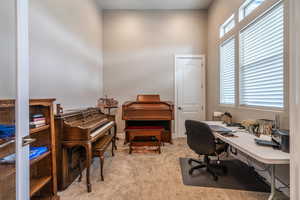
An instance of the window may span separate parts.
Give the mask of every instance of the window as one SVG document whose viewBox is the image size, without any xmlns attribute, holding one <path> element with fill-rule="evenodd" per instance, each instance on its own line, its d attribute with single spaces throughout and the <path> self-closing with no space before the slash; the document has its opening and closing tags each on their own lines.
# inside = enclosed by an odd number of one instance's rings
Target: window
<svg viewBox="0 0 300 200">
<path fill-rule="evenodd" d="M 241 7 L 239 13 L 239 20 L 241 21 L 243 19 L 259 6 L 265 1 L 263 0 L 246 0 L 242 6 Z"/>
<path fill-rule="evenodd" d="M 284 13 L 283 4 L 281 3 L 273 8 L 268 12 L 248 26 L 240 32 L 240 104 L 250 106 L 259 106 L 277 108 L 284 108 Z"/>
<path fill-rule="evenodd" d="M 235 39 L 233 38 L 224 42 L 220 47 L 220 103 L 223 104 L 235 104 Z"/>
<path fill-rule="evenodd" d="M 234 28 L 235 24 L 235 22 L 234 15 L 232 15 L 222 26 L 221 24 L 220 31 L 220 37 L 222 37 L 228 32 Z"/>
</svg>

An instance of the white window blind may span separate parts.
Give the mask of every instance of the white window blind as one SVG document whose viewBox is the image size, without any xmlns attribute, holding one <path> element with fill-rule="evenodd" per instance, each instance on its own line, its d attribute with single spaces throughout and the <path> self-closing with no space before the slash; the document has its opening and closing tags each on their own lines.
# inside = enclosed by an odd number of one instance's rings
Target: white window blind
<svg viewBox="0 0 300 200">
<path fill-rule="evenodd" d="M 220 103 L 223 104 L 235 104 L 235 39 L 233 38 L 224 42 L 220 47 Z"/>
<path fill-rule="evenodd" d="M 284 108 L 284 13 L 283 4 L 281 3 L 240 32 L 240 104 L 244 105 L 269 107 L 278 108 Z"/>
</svg>

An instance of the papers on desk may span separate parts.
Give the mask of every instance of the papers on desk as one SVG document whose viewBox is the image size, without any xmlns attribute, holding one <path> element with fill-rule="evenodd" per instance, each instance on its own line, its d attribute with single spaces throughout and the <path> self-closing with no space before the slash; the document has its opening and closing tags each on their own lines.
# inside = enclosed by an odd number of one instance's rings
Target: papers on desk
<svg viewBox="0 0 300 200">
<path fill-rule="evenodd" d="M 227 133 L 229 133 L 234 132 L 230 129 L 226 128 L 222 126 L 216 125 L 209 125 L 210 129 L 214 132 Z"/>
</svg>

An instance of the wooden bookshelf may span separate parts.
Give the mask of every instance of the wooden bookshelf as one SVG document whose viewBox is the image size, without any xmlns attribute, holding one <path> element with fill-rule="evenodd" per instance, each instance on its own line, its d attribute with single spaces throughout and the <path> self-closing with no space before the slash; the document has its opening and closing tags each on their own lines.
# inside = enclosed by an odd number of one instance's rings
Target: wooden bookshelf
<svg viewBox="0 0 300 200">
<path fill-rule="evenodd" d="M 46 125 L 36 128 L 34 128 L 30 129 L 30 134 L 38 133 L 42 131 L 46 130 L 50 128 L 50 125 Z"/>
<path fill-rule="evenodd" d="M 30 117 L 34 114 L 43 114 L 46 119 L 46 125 L 36 128 L 30 129 L 30 137 L 36 140 L 31 146 L 47 146 L 49 151 L 30 161 L 30 194 L 31 200 L 59 200 L 59 196 L 57 194 L 56 160 L 55 156 L 56 154 L 56 143 L 54 123 L 53 106 L 54 99 L 32 99 L 30 102 Z M 15 182 L 15 164 L 0 164 L 0 184 L 5 183 L 10 183 L 10 185 L 6 184 L 6 187 L 0 189 L 0 199 L 3 198 L 10 200 L 15 199 L 15 190 L 14 186 Z M 0 124 L 14 124 L 15 118 L 14 116 L 15 112 L 14 100 L 0 100 Z M 14 153 L 15 144 L 12 142 L 0 149 L 0 158 L 8 155 Z M 1 192 L 6 195 L 1 196 Z"/>
<path fill-rule="evenodd" d="M 51 181 L 52 177 L 50 176 L 46 176 L 44 177 L 36 178 L 32 178 L 30 181 L 30 194 L 31 198 L 33 196 L 40 190 L 48 183 Z"/>
<path fill-rule="evenodd" d="M 0 167 L 0 172 L 3 173 L 4 176 L 1 176 L 2 179 L 6 177 L 6 176 L 10 176 L 14 174 L 15 172 L 15 165 L 13 164 L 1 164 Z M 51 155 L 50 151 L 47 152 L 36 158 L 30 161 L 30 166 L 31 166 L 40 161 L 47 158 L 47 157 Z"/>
</svg>

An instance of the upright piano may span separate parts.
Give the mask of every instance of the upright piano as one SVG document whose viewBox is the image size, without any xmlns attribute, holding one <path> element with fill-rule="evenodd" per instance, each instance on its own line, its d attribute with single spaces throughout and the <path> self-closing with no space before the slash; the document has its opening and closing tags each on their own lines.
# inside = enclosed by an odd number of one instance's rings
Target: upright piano
<svg viewBox="0 0 300 200">
<path fill-rule="evenodd" d="M 106 134 L 112 134 L 116 135 L 116 123 L 111 118 L 111 117 L 102 113 L 99 108 L 87 108 L 89 109 L 84 109 L 66 113 L 59 112 L 56 116 L 56 132 L 58 140 L 57 162 L 58 170 L 58 186 L 60 190 L 62 190 L 69 186 L 81 173 L 84 168 L 87 167 L 87 188 L 89 192 L 91 191 L 90 174 L 90 167 L 92 160 L 92 152 L 93 144 Z M 112 133 L 112 129 L 114 129 L 114 133 Z"/>
<path fill-rule="evenodd" d="M 168 101 L 160 101 L 160 95 L 138 95 L 136 101 L 131 101 L 125 102 L 122 106 L 122 119 L 125 120 L 125 130 L 129 128 L 142 128 L 140 129 L 148 128 L 163 127 L 162 138 L 162 142 L 172 143 L 172 120 L 174 120 L 174 106 L 172 102 Z M 128 141 L 128 133 L 125 131 L 126 136 L 125 143 L 129 142 Z"/>
</svg>

